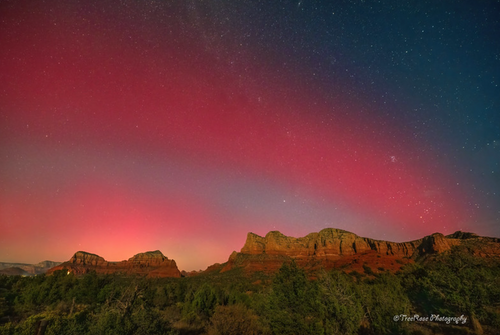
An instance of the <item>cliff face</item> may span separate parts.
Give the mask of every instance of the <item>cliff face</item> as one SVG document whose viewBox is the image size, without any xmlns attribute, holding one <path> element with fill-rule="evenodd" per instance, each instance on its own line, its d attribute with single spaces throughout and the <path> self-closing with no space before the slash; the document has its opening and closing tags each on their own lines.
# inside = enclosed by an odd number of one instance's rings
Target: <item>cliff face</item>
<svg viewBox="0 0 500 335">
<path fill-rule="evenodd" d="M 117 262 L 109 262 L 97 255 L 81 251 L 76 252 L 70 260 L 50 269 L 47 273 L 49 274 L 62 269 L 67 269 L 71 272 L 79 275 L 94 271 L 100 274 L 118 273 L 130 275 L 140 275 L 150 277 L 182 277 L 174 260 L 170 260 L 157 250 L 138 254 L 125 261 Z"/>
<path fill-rule="evenodd" d="M 322 267 L 326 269 L 337 268 L 348 268 L 354 270 L 362 270 L 364 264 L 376 269 L 381 268 L 392 271 L 396 271 L 404 264 L 412 262 L 417 258 L 432 254 L 436 254 L 448 251 L 454 246 L 466 243 L 474 254 L 481 256 L 500 256 L 500 239 L 481 237 L 474 234 L 458 232 L 447 236 L 437 233 L 413 241 L 398 243 L 378 240 L 362 237 L 347 231 L 329 228 L 300 238 L 286 236 L 277 231 L 271 231 L 264 237 L 252 233 L 248 234 L 246 242 L 240 253 L 234 252 L 230 257 L 222 272 L 235 268 L 242 268 L 248 271 L 262 271 L 271 272 L 277 270 L 285 261 L 293 259 L 301 266 L 311 270 Z"/>
<path fill-rule="evenodd" d="M 81 251 L 77 251 L 69 261 L 62 264 L 60 265 L 63 265 L 67 263 L 70 263 L 76 266 L 86 267 L 85 266 L 91 267 L 106 266 L 107 261 L 103 258 L 99 256 L 94 254 L 88 253 Z"/>
<path fill-rule="evenodd" d="M 317 233 L 312 233 L 300 238 L 289 237 L 284 235 L 277 231 L 271 231 L 264 237 L 251 233 L 248 234 L 246 242 L 240 253 L 251 254 L 286 255 L 296 258 L 306 258 L 312 256 L 322 258 L 332 258 L 340 256 L 353 255 L 369 251 L 374 251 L 380 254 L 391 255 L 396 255 L 402 257 L 411 257 L 422 240 L 400 243 L 381 241 L 360 237 L 353 233 L 338 229 L 325 229 Z"/>
</svg>

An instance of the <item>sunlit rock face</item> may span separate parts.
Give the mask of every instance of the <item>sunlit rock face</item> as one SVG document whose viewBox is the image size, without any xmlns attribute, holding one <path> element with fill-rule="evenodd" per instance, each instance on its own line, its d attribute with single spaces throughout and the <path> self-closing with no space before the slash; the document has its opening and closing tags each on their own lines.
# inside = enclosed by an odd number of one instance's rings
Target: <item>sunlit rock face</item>
<svg viewBox="0 0 500 335">
<path fill-rule="evenodd" d="M 352 255 L 372 250 L 382 254 L 405 256 L 410 257 L 422 240 L 400 243 L 372 240 L 374 239 L 360 237 L 353 233 L 338 229 L 325 229 L 317 233 L 312 233 L 300 238 L 289 237 L 284 235 L 277 231 L 270 232 L 264 237 L 251 233 L 248 234 L 246 242 L 240 253 L 253 254 L 283 254 L 297 258 L 314 256 L 328 258 L 346 255 Z"/>
<path fill-rule="evenodd" d="M 105 266 L 108 262 L 104 260 L 105 259 L 97 255 L 81 251 L 77 251 L 69 261 L 69 263 L 73 264 L 77 266 Z"/>
<path fill-rule="evenodd" d="M 118 262 L 109 262 L 97 255 L 81 251 L 76 252 L 70 260 L 50 269 L 47 273 L 49 274 L 62 269 L 68 269 L 68 271 L 78 275 L 84 274 L 93 271 L 100 274 L 120 273 L 127 275 L 138 275 L 150 277 L 181 277 L 181 274 L 174 260 L 170 260 L 157 250 L 138 254 L 124 261 Z"/>
<path fill-rule="evenodd" d="M 271 231 L 264 237 L 248 232 L 246 243 L 239 253 L 233 252 L 222 271 L 226 271 L 236 268 L 241 268 L 249 272 L 257 271 L 272 272 L 280 268 L 283 262 L 294 260 L 301 266 L 307 269 L 326 269 L 339 268 L 353 270 L 363 270 L 363 265 L 392 271 L 398 271 L 402 265 L 412 262 L 416 259 L 449 251 L 452 247 L 465 244 L 474 255 L 481 256 L 500 256 L 500 240 L 496 238 L 481 237 L 471 233 L 457 232 L 448 236 L 438 233 L 433 234 L 417 240 L 399 243 L 365 238 L 344 230 L 328 228 L 316 233 L 311 233 L 304 237 L 297 238 L 286 236 L 277 231 Z"/>
</svg>

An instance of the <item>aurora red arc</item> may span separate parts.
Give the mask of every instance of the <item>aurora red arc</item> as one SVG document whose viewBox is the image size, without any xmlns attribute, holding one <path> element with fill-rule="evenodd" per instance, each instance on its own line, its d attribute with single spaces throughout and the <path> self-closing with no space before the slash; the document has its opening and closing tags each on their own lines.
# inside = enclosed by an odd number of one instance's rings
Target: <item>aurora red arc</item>
<svg viewBox="0 0 500 335">
<path fill-rule="evenodd" d="M 322 98 L 305 84 L 289 75 L 278 77 L 264 71 L 271 62 L 258 56 L 259 50 L 243 49 L 245 61 L 236 66 L 247 75 L 243 79 L 228 63 L 235 46 L 215 46 L 228 52 L 221 58 L 197 38 L 195 29 L 182 32 L 193 40 L 186 40 L 177 33 L 165 35 L 168 30 L 154 31 L 151 21 L 136 18 L 137 22 L 118 10 L 99 15 L 57 5 L 41 8 L 32 3 L 28 8 L 4 8 L 0 57 L 2 121 L 6 130 L 0 137 L 9 146 L 30 143 L 41 150 L 66 152 L 86 150 L 124 156 L 167 156 L 173 154 L 184 158 L 199 169 L 229 170 L 249 181 L 256 176 L 295 188 L 306 188 L 333 208 L 337 202 L 374 220 L 380 231 L 387 231 L 389 240 L 415 239 L 437 231 L 448 233 L 463 227 L 472 214 L 464 210 L 466 200 L 456 181 L 446 175 L 446 169 L 425 158 L 424 151 L 401 131 L 372 118 L 342 110 L 348 102 Z M 181 193 L 170 198 L 159 198 L 147 188 L 138 188 L 140 181 L 120 177 L 120 166 L 112 167 L 104 174 L 83 174 L 64 191 L 69 196 L 54 203 L 44 195 L 45 181 L 35 181 L 31 189 L 19 189 L 9 173 L 2 173 L 1 208 L 1 253 L 10 250 L 8 258 L 34 259 L 47 248 L 46 259 L 64 251 L 63 258 L 82 246 L 111 260 L 122 260 L 136 252 L 159 248 L 187 269 L 224 261 L 231 251 L 241 245 L 247 231 L 252 230 L 252 217 L 238 217 L 242 225 L 228 226 L 218 220 L 230 215 L 222 208 L 196 194 Z M 257 229 L 260 234 L 273 229 L 270 223 L 290 234 L 319 230 L 307 226 L 287 232 L 287 222 L 277 222 L 272 216 Z M 19 248 L 19 239 L 26 239 L 36 251 Z M 373 229 L 368 221 L 366 226 L 351 230 L 360 235 Z M 109 179 L 113 174 L 119 181 L 119 187 Z M 181 256 L 187 244 L 191 254 Z M 349 110 L 367 108 L 350 104 Z M 343 222 L 339 228 L 349 229 L 349 223 Z"/>
</svg>

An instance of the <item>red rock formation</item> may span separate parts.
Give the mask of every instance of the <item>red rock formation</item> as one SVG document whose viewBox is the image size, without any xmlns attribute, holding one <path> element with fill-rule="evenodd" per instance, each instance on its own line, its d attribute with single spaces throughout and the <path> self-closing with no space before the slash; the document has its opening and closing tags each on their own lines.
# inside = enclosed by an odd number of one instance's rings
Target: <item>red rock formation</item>
<svg viewBox="0 0 500 335">
<path fill-rule="evenodd" d="M 67 269 L 71 272 L 79 275 L 87 273 L 91 271 L 102 274 L 118 273 L 130 275 L 138 275 L 150 277 L 182 277 L 174 260 L 170 260 L 157 250 L 138 254 L 125 261 L 117 262 L 109 262 L 97 255 L 80 251 L 76 252 L 70 260 L 50 269 L 47 273 L 49 274 L 62 269 Z"/>
<path fill-rule="evenodd" d="M 103 258 L 99 256 L 94 254 L 88 253 L 81 251 L 77 251 L 69 261 L 69 263 L 70 263 L 77 266 L 86 267 L 101 267 L 105 266 L 108 262 Z M 66 263 L 60 264 L 62 265 L 68 263 L 67 261 Z"/>
<path fill-rule="evenodd" d="M 481 237 L 474 234 L 458 232 L 447 236 L 437 233 L 413 241 L 400 243 L 376 240 L 357 236 L 356 234 L 342 230 L 329 228 L 300 238 L 288 237 L 277 231 L 271 231 L 264 237 L 252 233 L 248 233 L 246 242 L 240 253 L 233 252 L 221 273 L 235 268 L 242 268 L 248 272 L 257 271 L 272 272 L 278 269 L 286 261 L 293 259 L 301 266 L 307 269 L 332 268 L 341 268 L 353 270 L 362 270 L 364 264 L 375 269 L 382 268 L 387 270 L 396 271 L 403 265 L 423 256 L 445 252 L 450 250 L 452 246 L 466 244 L 472 247 L 473 253 L 482 256 L 500 256 L 500 239 Z"/>
</svg>

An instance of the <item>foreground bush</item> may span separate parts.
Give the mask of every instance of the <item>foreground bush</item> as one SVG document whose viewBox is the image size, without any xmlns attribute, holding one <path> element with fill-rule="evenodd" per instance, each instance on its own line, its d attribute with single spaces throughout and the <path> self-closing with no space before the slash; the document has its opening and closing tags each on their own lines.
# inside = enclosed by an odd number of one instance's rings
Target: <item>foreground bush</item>
<svg viewBox="0 0 500 335">
<path fill-rule="evenodd" d="M 255 335 L 262 334 L 263 330 L 258 321 L 258 316 L 256 315 L 244 305 L 240 304 L 235 304 L 237 305 L 218 306 L 210 320 L 210 325 L 208 328 L 208 335 L 231 335 L 235 334 L 244 335 Z"/>
</svg>

